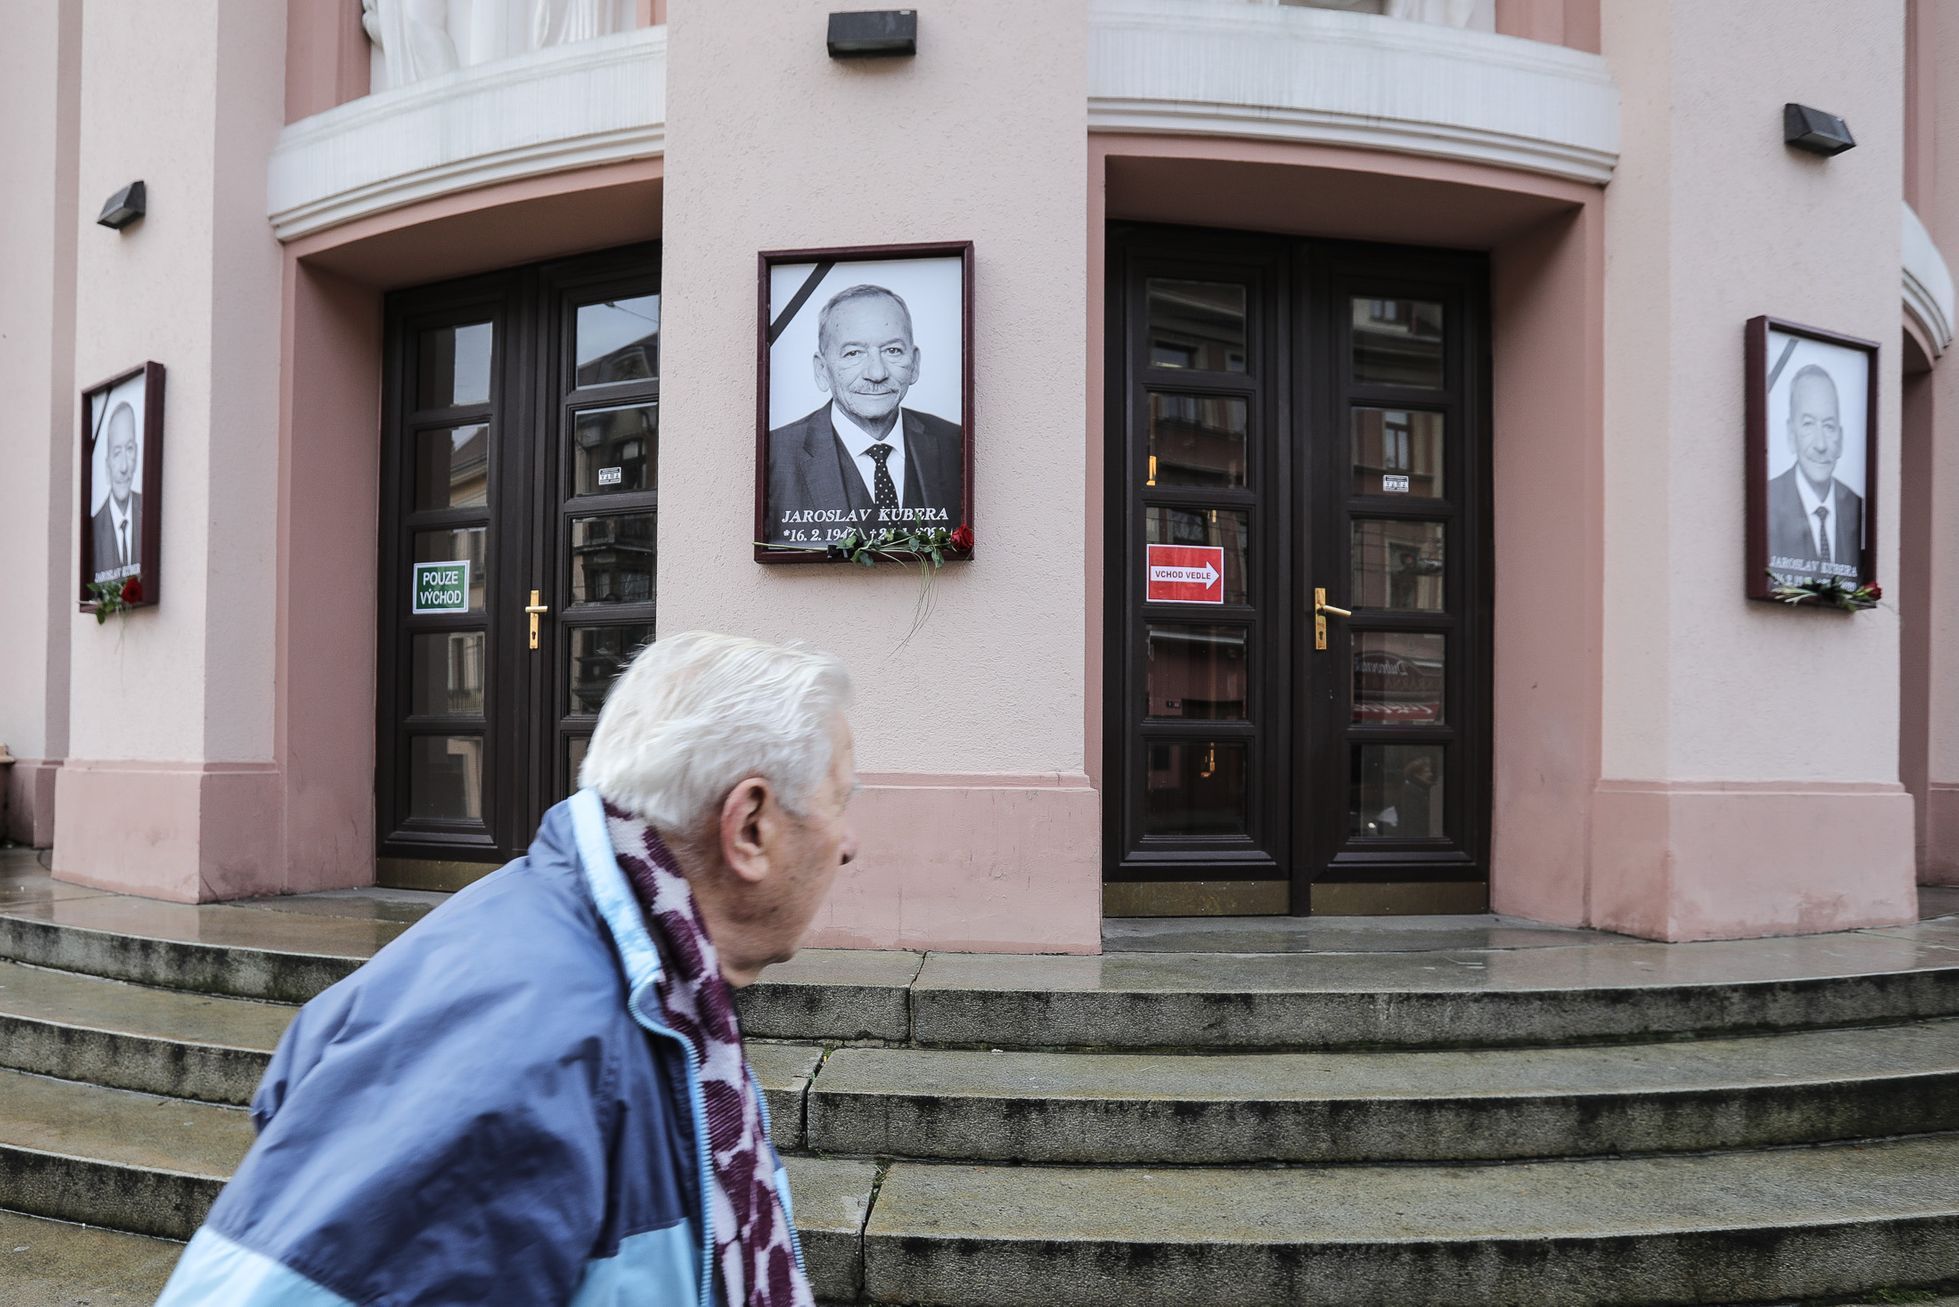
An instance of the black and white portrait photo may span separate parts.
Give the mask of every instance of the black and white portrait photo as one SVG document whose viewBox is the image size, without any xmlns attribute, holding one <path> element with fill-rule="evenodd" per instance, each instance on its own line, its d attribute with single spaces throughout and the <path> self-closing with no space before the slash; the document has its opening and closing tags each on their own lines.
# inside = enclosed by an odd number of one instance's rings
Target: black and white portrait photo
<svg viewBox="0 0 1959 1307">
<path fill-rule="evenodd" d="M 1757 319 L 1750 323 L 1750 360 L 1759 373 L 1751 378 L 1751 546 L 1759 582 L 1751 578 L 1751 594 L 1777 582 L 1832 581 L 1852 585 L 1872 578 L 1869 567 L 1873 531 L 1870 499 L 1873 486 L 1876 345 L 1770 319 Z"/>
<path fill-rule="evenodd" d="M 762 468 L 757 540 L 768 545 L 807 546 L 807 550 L 758 550 L 758 557 L 774 561 L 821 556 L 821 547 L 851 531 L 956 529 L 968 520 L 970 454 L 969 315 L 970 245 L 762 256 L 765 379 L 758 442 Z"/>
<path fill-rule="evenodd" d="M 83 394 L 81 513 L 82 520 L 81 599 L 91 601 L 90 584 L 126 586 L 137 581 L 129 602 L 154 602 L 155 587 L 152 559 L 158 537 L 156 493 L 159 471 L 163 368 L 153 362 L 112 379 Z"/>
</svg>

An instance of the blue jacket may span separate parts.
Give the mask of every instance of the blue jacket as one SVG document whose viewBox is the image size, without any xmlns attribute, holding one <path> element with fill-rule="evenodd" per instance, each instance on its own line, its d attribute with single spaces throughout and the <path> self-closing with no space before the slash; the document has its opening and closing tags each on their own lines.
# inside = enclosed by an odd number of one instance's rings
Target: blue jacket
<svg viewBox="0 0 1959 1307">
<path fill-rule="evenodd" d="M 259 1136 L 181 1258 L 157 1307 L 340 1307 L 344 1304 L 550 1304 L 708 1307 L 720 1297 L 712 1274 L 703 1099 L 692 1047 L 662 1024 L 654 983 L 662 966 L 628 882 L 616 863 L 598 795 L 585 790 L 549 811 L 527 855 L 458 894 L 348 977 L 308 1003 L 282 1038 L 252 1105 Z M 788 1183 L 776 1158 L 777 1188 L 788 1208 Z"/>
</svg>

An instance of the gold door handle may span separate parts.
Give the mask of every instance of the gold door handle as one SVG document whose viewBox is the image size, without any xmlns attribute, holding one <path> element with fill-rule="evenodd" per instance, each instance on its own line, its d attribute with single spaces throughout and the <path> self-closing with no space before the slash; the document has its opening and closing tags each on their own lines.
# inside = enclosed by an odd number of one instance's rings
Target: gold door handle
<svg viewBox="0 0 1959 1307">
<path fill-rule="evenodd" d="M 1331 614 L 1342 617 L 1352 617 L 1352 611 L 1327 603 L 1325 598 L 1326 592 L 1323 587 L 1315 587 L 1314 592 L 1314 608 L 1315 648 L 1317 652 L 1327 650 L 1327 638 L 1326 615 Z"/>
<path fill-rule="evenodd" d="M 523 610 L 529 617 L 529 649 L 534 650 L 539 648 L 540 615 L 550 611 L 549 606 L 541 603 L 541 591 L 533 588 L 530 592 L 530 604 Z"/>
</svg>

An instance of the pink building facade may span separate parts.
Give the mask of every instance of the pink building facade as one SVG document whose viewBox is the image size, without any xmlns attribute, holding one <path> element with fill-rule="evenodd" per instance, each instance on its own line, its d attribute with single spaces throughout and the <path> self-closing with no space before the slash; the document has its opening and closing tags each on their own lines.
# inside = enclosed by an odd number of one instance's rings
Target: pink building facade
<svg viewBox="0 0 1959 1307">
<path fill-rule="evenodd" d="M 1461 0 L 1313 5 L 1232 0 L 924 0 L 911 54 L 833 57 L 823 6 L 799 0 L 452 0 L 448 3 L 56 0 L 18 16 L 0 58 L 0 227 L 0 372 L 15 418 L 0 429 L 0 600 L 12 618 L 0 675 L 8 836 L 49 849 L 57 878 L 181 902 L 369 884 L 456 888 L 520 851 L 542 808 L 565 792 L 610 672 L 643 639 L 700 626 L 817 642 L 855 672 L 862 859 L 839 883 L 818 942 L 854 947 L 1096 952 L 1106 915 L 1498 912 L 1672 940 L 1824 931 L 1913 920 L 1915 884 L 1959 882 L 1959 382 L 1951 364 L 1959 179 L 1959 15 L 1927 1 Z M 973 559 L 948 563 L 909 642 L 919 588 L 904 567 L 765 567 L 754 560 L 762 253 L 967 241 L 974 252 L 967 338 L 918 344 L 940 367 L 968 361 Z M 1767 396 L 1765 477 L 1795 463 L 1793 382 L 1750 375 L 1745 327 L 1762 315 L 1875 344 L 1869 388 L 1834 385 L 1865 517 L 1857 566 L 1883 597 L 1857 613 L 1750 600 L 1750 386 Z M 101 429 L 85 391 L 148 360 L 164 367 L 156 601 L 98 622 L 78 594 Z M 1221 563 L 1216 604 L 1174 605 L 1151 596 L 1152 545 Z M 1841 117 L 1856 147 L 1826 158 L 1784 140 L 1786 103 Z M 450 611 L 418 612 L 414 565 L 470 563 Z M 149 212 L 120 231 L 93 222 L 105 198 L 140 178 Z"/>
</svg>

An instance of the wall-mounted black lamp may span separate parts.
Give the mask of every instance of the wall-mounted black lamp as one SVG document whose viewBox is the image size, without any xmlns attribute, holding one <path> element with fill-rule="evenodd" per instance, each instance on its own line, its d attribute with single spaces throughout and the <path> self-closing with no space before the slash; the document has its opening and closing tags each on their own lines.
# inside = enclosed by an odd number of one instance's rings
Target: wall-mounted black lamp
<svg viewBox="0 0 1959 1307">
<path fill-rule="evenodd" d="M 1841 118 L 1821 110 L 1792 102 L 1784 105 L 1785 142 L 1790 146 L 1826 156 L 1838 154 L 1855 147 L 1855 141 L 1845 121 Z"/>
<path fill-rule="evenodd" d="M 146 190 L 144 181 L 139 180 L 131 183 L 112 195 L 105 204 L 97 220 L 98 224 L 117 230 L 124 228 L 144 216 L 146 209 Z"/>
<path fill-rule="evenodd" d="M 917 53 L 917 13 L 913 9 L 873 11 L 834 12 L 829 15 L 827 45 L 832 58 L 911 56 Z"/>
</svg>

